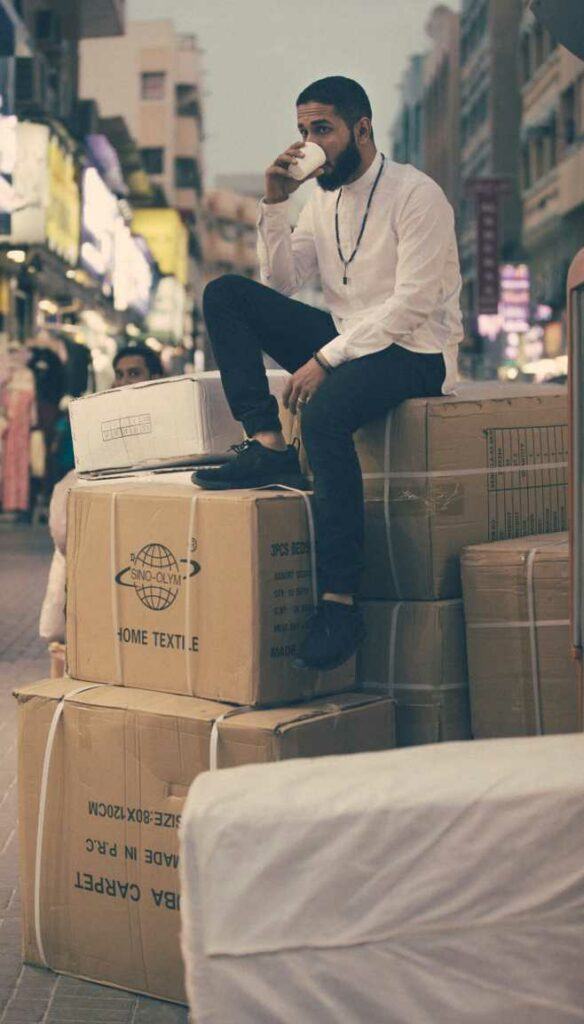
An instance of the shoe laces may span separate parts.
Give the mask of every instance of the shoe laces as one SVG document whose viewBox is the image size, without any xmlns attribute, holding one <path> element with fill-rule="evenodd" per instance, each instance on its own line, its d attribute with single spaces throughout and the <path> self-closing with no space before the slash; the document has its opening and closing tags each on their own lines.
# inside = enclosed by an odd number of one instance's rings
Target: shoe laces
<svg viewBox="0 0 584 1024">
<path fill-rule="evenodd" d="M 252 442 L 248 440 L 230 446 L 230 450 L 232 450 L 238 455 L 242 454 L 247 451 L 248 451 L 251 446 Z"/>
</svg>

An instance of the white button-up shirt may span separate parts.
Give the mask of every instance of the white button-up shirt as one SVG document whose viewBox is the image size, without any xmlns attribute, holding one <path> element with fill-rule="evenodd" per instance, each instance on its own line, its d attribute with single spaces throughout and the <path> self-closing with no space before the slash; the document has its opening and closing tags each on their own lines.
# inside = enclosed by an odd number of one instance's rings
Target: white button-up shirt
<svg viewBox="0 0 584 1024">
<path fill-rule="evenodd" d="M 457 379 L 457 348 L 463 336 L 459 298 L 461 283 L 453 210 L 440 187 L 432 179 L 412 166 L 387 160 L 372 201 L 361 245 L 348 270 L 348 284 L 343 284 L 344 268 L 337 250 L 334 212 L 339 191 L 327 192 L 317 187 L 301 212 L 294 232 L 290 230 L 287 201 L 275 204 L 260 203 L 258 222 L 258 252 L 262 282 L 289 297 L 320 276 L 324 296 L 339 335 L 320 349 L 331 366 L 380 351 L 394 343 L 417 353 L 443 353 L 447 371 L 442 392 L 450 394 Z M 348 260 L 356 244 L 369 195 L 382 161 L 379 152 L 370 167 L 357 181 L 343 186 L 339 209 L 339 235 L 343 257 Z"/>
</svg>

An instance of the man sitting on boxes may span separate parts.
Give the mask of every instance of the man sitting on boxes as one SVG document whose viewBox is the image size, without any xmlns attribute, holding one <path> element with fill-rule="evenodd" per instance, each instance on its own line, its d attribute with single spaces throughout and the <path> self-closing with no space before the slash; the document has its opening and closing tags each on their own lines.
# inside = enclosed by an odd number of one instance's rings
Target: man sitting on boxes
<svg viewBox="0 0 584 1024">
<path fill-rule="evenodd" d="M 258 244 L 262 284 L 230 274 L 210 282 L 204 293 L 204 316 L 228 401 L 234 417 L 242 423 L 249 441 L 238 447 L 235 459 L 219 468 L 199 469 L 192 480 L 204 488 L 225 489 L 277 484 L 305 488 L 296 448 L 283 438 L 277 405 L 268 388 L 262 353 L 269 355 L 292 374 L 283 399 L 293 413 L 301 409 L 302 437 L 313 473 L 320 603 L 295 663 L 300 667 L 330 669 L 348 660 L 364 637 L 364 624 L 355 600 L 363 562 L 364 508 L 362 478 L 353 440 L 354 432 L 369 421 L 383 416 L 405 399 L 450 393 L 456 378 L 457 347 L 462 337 L 459 301 L 460 274 L 452 208 L 438 184 L 412 166 L 395 163 L 376 150 L 368 96 L 357 82 L 337 76 L 314 82 L 297 99 L 298 128 L 302 139 L 280 154 L 266 172 L 266 194 L 260 204 Z M 301 213 L 295 231 L 290 231 L 287 200 L 303 180 L 316 177 L 317 186 Z M 319 277 L 330 314 L 289 298 Z M 306 142 L 319 144 L 327 161 L 303 179 L 301 168 Z"/>
<path fill-rule="evenodd" d="M 41 637 L 53 643 L 63 643 L 65 634 L 65 607 L 67 504 L 68 493 L 77 481 L 77 472 L 72 470 L 54 487 L 49 508 L 49 527 L 55 547 L 47 588 L 40 616 L 39 631 Z M 125 346 L 118 352 L 113 360 L 114 380 L 111 387 L 115 388 L 162 378 L 164 374 L 160 356 L 146 345 Z"/>
</svg>

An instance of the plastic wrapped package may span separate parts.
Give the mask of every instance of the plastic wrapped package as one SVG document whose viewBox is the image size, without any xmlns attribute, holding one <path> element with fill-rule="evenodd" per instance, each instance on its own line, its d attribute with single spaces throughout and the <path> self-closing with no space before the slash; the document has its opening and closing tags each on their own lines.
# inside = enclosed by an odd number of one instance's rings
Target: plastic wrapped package
<svg viewBox="0 0 584 1024">
<path fill-rule="evenodd" d="M 202 774 L 193 784 L 184 810 L 181 841 L 183 952 L 191 1011 L 198 1024 L 469 1024 L 562 1024 L 584 1021 L 584 814 L 584 735 L 452 743 L 370 754 L 295 761 Z"/>
</svg>

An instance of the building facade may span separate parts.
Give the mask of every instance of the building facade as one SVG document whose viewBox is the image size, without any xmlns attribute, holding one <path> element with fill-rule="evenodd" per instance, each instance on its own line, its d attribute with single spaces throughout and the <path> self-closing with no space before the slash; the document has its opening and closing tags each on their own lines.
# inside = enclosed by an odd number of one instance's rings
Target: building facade
<svg viewBox="0 0 584 1024">
<path fill-rule="evenodd" d="M 390 134 L 390 151 L 395 162 L 408 163 L 422 169 L 424 161 L 423 150 L 423 99 L 425 54 L 415 54 L 410 59 L 399 86 L 401 99 L 399 112 L 393 124 Z"/>
<path fill-rule="evenodd" d="M 199 319 L 203 284 L 203 144 L 202 71 L 201 52 L 196 37 L 176 32 L 170 20 L 129 22 L 122 38 L 84 40 L 81 50 L 80 88 L 82 96 L 95 99 L 104 119 L 123 118 L 138 146 L 143 166 L 167 206 L 177 210 L 187 231 L 186 309 L 185 334 L 196 333 L 196 324 Z M 160 232 L 170 228 L 170 218 L 160 211 L 160 216 L 143 221 L 144 230 L 152 225 L 152 237 L 146 237 L 156 247 L 160 242 Z M 182 246 L 180 239 L 175 239 L 177 247 Z"/>
<path fill-rule="evenodd" d="M 517 66 L 517 51 L 523 0 L 463 0 L 460 18 L 460 132 L 461 136 L 459 242 L 463 288 L 461 299 L 468 340 L 475 333 L 479 281 L 476 201 L 469 191 L 478 179 L 501 178 L 506 184 L 506 194 L 500 197 L 498 260 L 515 261 L 522 257 L 521 238 L 521 199 L 519 181 L 519 139 L 521 108 Z"/>
<path fill-rule="evenodd" d="M 426 30 L 432 45 L 425 58 L 423 67 L 422 136 L 422 167 L 442 188 L 456 211 L 459 204 L 460 164 L 460 74 L 459 64 L 460 30 L 460 15 L 445 5 L 438 5 L 431 13 L 426 24 Z"/>
<path fill-rule="evenodd" d="M 531 289 L 534 306 L 543 305 L 551 308 L 551 315 L 554 320 L 561 318 L 565 305 L 565 291 L 568 266 L 584 240 L 584 64 L 563 47 L 558 45 L 545 28 L 536 22 L 525 0 L 521 25 L 520 48 L 520 69 L 522 112 L 521 137 L 521 180 L 523 211 L 523 241 L 531 271 Z"/>
</svg>

